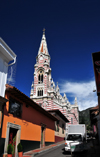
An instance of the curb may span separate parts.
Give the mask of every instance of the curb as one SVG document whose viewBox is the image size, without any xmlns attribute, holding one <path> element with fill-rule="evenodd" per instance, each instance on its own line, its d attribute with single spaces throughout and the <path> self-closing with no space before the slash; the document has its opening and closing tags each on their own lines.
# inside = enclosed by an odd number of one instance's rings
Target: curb
<svg viewBox="0 0 100 157">
<path fill-rule="evenodd" d="M 53 146 L 50 148 L 48 148 L 44 150 L 42 150 L 39 152 L 32 154 L 31 157 L 33 157 L 41 153 L 54 148 L 64 144 L 64 143 L 60 144 L 59 144 L 55 146 Z"/>
<path fill-rule="evenodd" d="M 65 143 L 61 143 L 56 145 L 55 143 L 55 146 L 50 146 L 52 147 L 42 150 L 41 150 L 38 152 L 32 152 L 34 153 L 29 155 L 27 154 L 23 155 L 23 157 L 33 157 L 41 153 L 51 149 L 59 146 L 64 144 Z M 30 152 L 29 150 L 28 152 Z"/>
</svg>

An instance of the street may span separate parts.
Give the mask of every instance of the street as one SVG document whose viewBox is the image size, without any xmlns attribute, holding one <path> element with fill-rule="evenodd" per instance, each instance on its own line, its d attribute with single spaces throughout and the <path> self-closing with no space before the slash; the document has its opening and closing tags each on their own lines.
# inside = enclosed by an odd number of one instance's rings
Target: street
<svg viewBox="0 0 100 157">
<path fill-rule="evenodd" d="M 49 150 L 43 152 L 35 156 L 40 157 L 71 157 L 71 153 L 69 152 L 65 152 L 64 149 L 64 144 L 59 146 L 58 146 L 54 148 L 52 148 Z M 73 157 L 81 157 L 79 156 L 84 157 L 88 157 L 87 154 L 87 152 L 83 153 L 79 153 L 73 154 Z"/>
<path fill-rule="evenodd" d="M 91 155 L 94 157 L 95 156 L 95 152 L 93 147 L 93 143 L 90 139 L 86 144 L 86 145 L 88 149 L 88 150 L 83 152 L 77 153 L 73 153 L 72 156 L 71 155 L 71 153 L 69 152 L 65 152 L 64 149 L 64 144 L 50 149 L 42 152 L 42 153 L 35 155 L 38 157 L 87 157 L 91 157 Z"/>
<path fill-rule="evenodd" d="M 64 151 L 64 143 L 63 145 L 55 147 L 56 148 L 51 148 L 51 149 L 41 153 L 36 156 L 38 157 L 65 157 L 66 155 L 66 153 Z M 71 155 L 67 156 L 70 157 L 71 157 Z"/>
</svg>

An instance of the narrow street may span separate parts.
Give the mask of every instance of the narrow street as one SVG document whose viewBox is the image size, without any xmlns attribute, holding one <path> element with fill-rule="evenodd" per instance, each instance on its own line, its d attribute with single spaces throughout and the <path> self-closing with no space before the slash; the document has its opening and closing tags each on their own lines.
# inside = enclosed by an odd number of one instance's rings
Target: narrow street
<svg viewBox="0 0 100 157">
<path fill-rule="evenodd" d="M 35 156 L 40 157 L 71 157 L 71 154 L 70 152 L 65 152 L 64 149 L 64 144 L 60 146 L 58 146 L 56 147 L 41 153 Z M 88 153 L 87 152 L 81 153 L 83 152 L 79 153 L 76 153 L 72 155 L 74 157 L 81 157 L 79 156 L 84 157 L 88 157 Z"/>
<path fill-rule="evenodd" d="M 70 153 L 69 155 L 67 155 L 64 151 L 64 143 L 63 145 L 55 147 L 56 148 L 51 148 L 51 149 L 41 153 L 35 156 L 38 157 L 65 157 L 66 155 L 69 157 L 71 157 Z"/>
<path fill-rule="evenodd" d="M 61 145 L 50 149 L 42 152 L 38 154 L 36 154 L 36 157 L 95 157 L 95 156 L 98 157 L 98 149 L 97 151 L 94 147 L 93 140 L 88 140 L 87 144 L 86 142 L 86 147 L 89 149 L 86 151 L 77 153 L 73 153 L 72 156 L 71 155 L 71 153 L 69 152 L 65 152 L 64 149 L 64 144 Z"/>
</svg>

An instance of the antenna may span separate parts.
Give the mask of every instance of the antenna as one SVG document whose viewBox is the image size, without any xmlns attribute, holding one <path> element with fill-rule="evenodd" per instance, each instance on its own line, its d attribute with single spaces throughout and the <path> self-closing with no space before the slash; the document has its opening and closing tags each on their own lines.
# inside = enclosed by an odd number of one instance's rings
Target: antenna
<svg viewBox="0 0 100 157">
<path fill-rule="evenodd" d="M 8 67 L 7 81 L 7 84 L 14 86 L 15 84 L 15 79 L 16 73 L 17 61 L 16 63 Z"/>
</svg>

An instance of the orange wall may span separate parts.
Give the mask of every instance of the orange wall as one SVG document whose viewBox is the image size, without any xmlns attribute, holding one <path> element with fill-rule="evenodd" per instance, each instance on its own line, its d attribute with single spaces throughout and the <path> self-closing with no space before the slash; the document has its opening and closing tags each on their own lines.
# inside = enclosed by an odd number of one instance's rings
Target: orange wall
<svg viewBox="0 0 100 157">
<path fill-rule="evenodd" d="M 45 142 L 49 142 L 47 141 L 51 142 L 55 142 L 55 131 L 50 129 L 46 128 L 45 135 Z"/>
<path fill-rule="evenodd" d="M 8 113 L 9 106 L 9 102 L 7 102 L 5 107 L 4 110 L 3 129 L 2 127 L 2 138 L 6 138 L 7 124 L 7 122 L 10 122 L 21 126 L 21 140 L 25 140 L 40 141 L 41 139 L 41 123 L 45 124 L 46 125 L 45 134 L 45 141 L 48 142 L 54 142 L 55 138 L 54 140 L 55 133 L 54 128 L 55 130 L 54 124 L 55 126 L 55 122 L 48 117 L 46 116 L 42 113 L 36 110 L 32 107 L 30 106 L 27 108 L 25 103 L 23 103 L 22 108 L 22 116 L 21 118 L 13 117 L 13 115 Z M 6 98 L 9 99 L 9 95 L 7 94 L 6 93 Z M 15 98 L 13 97 L 12 97 L 13 99 Z M 20 102 L 19 99 L 18 101 Z"/>
</svg>

